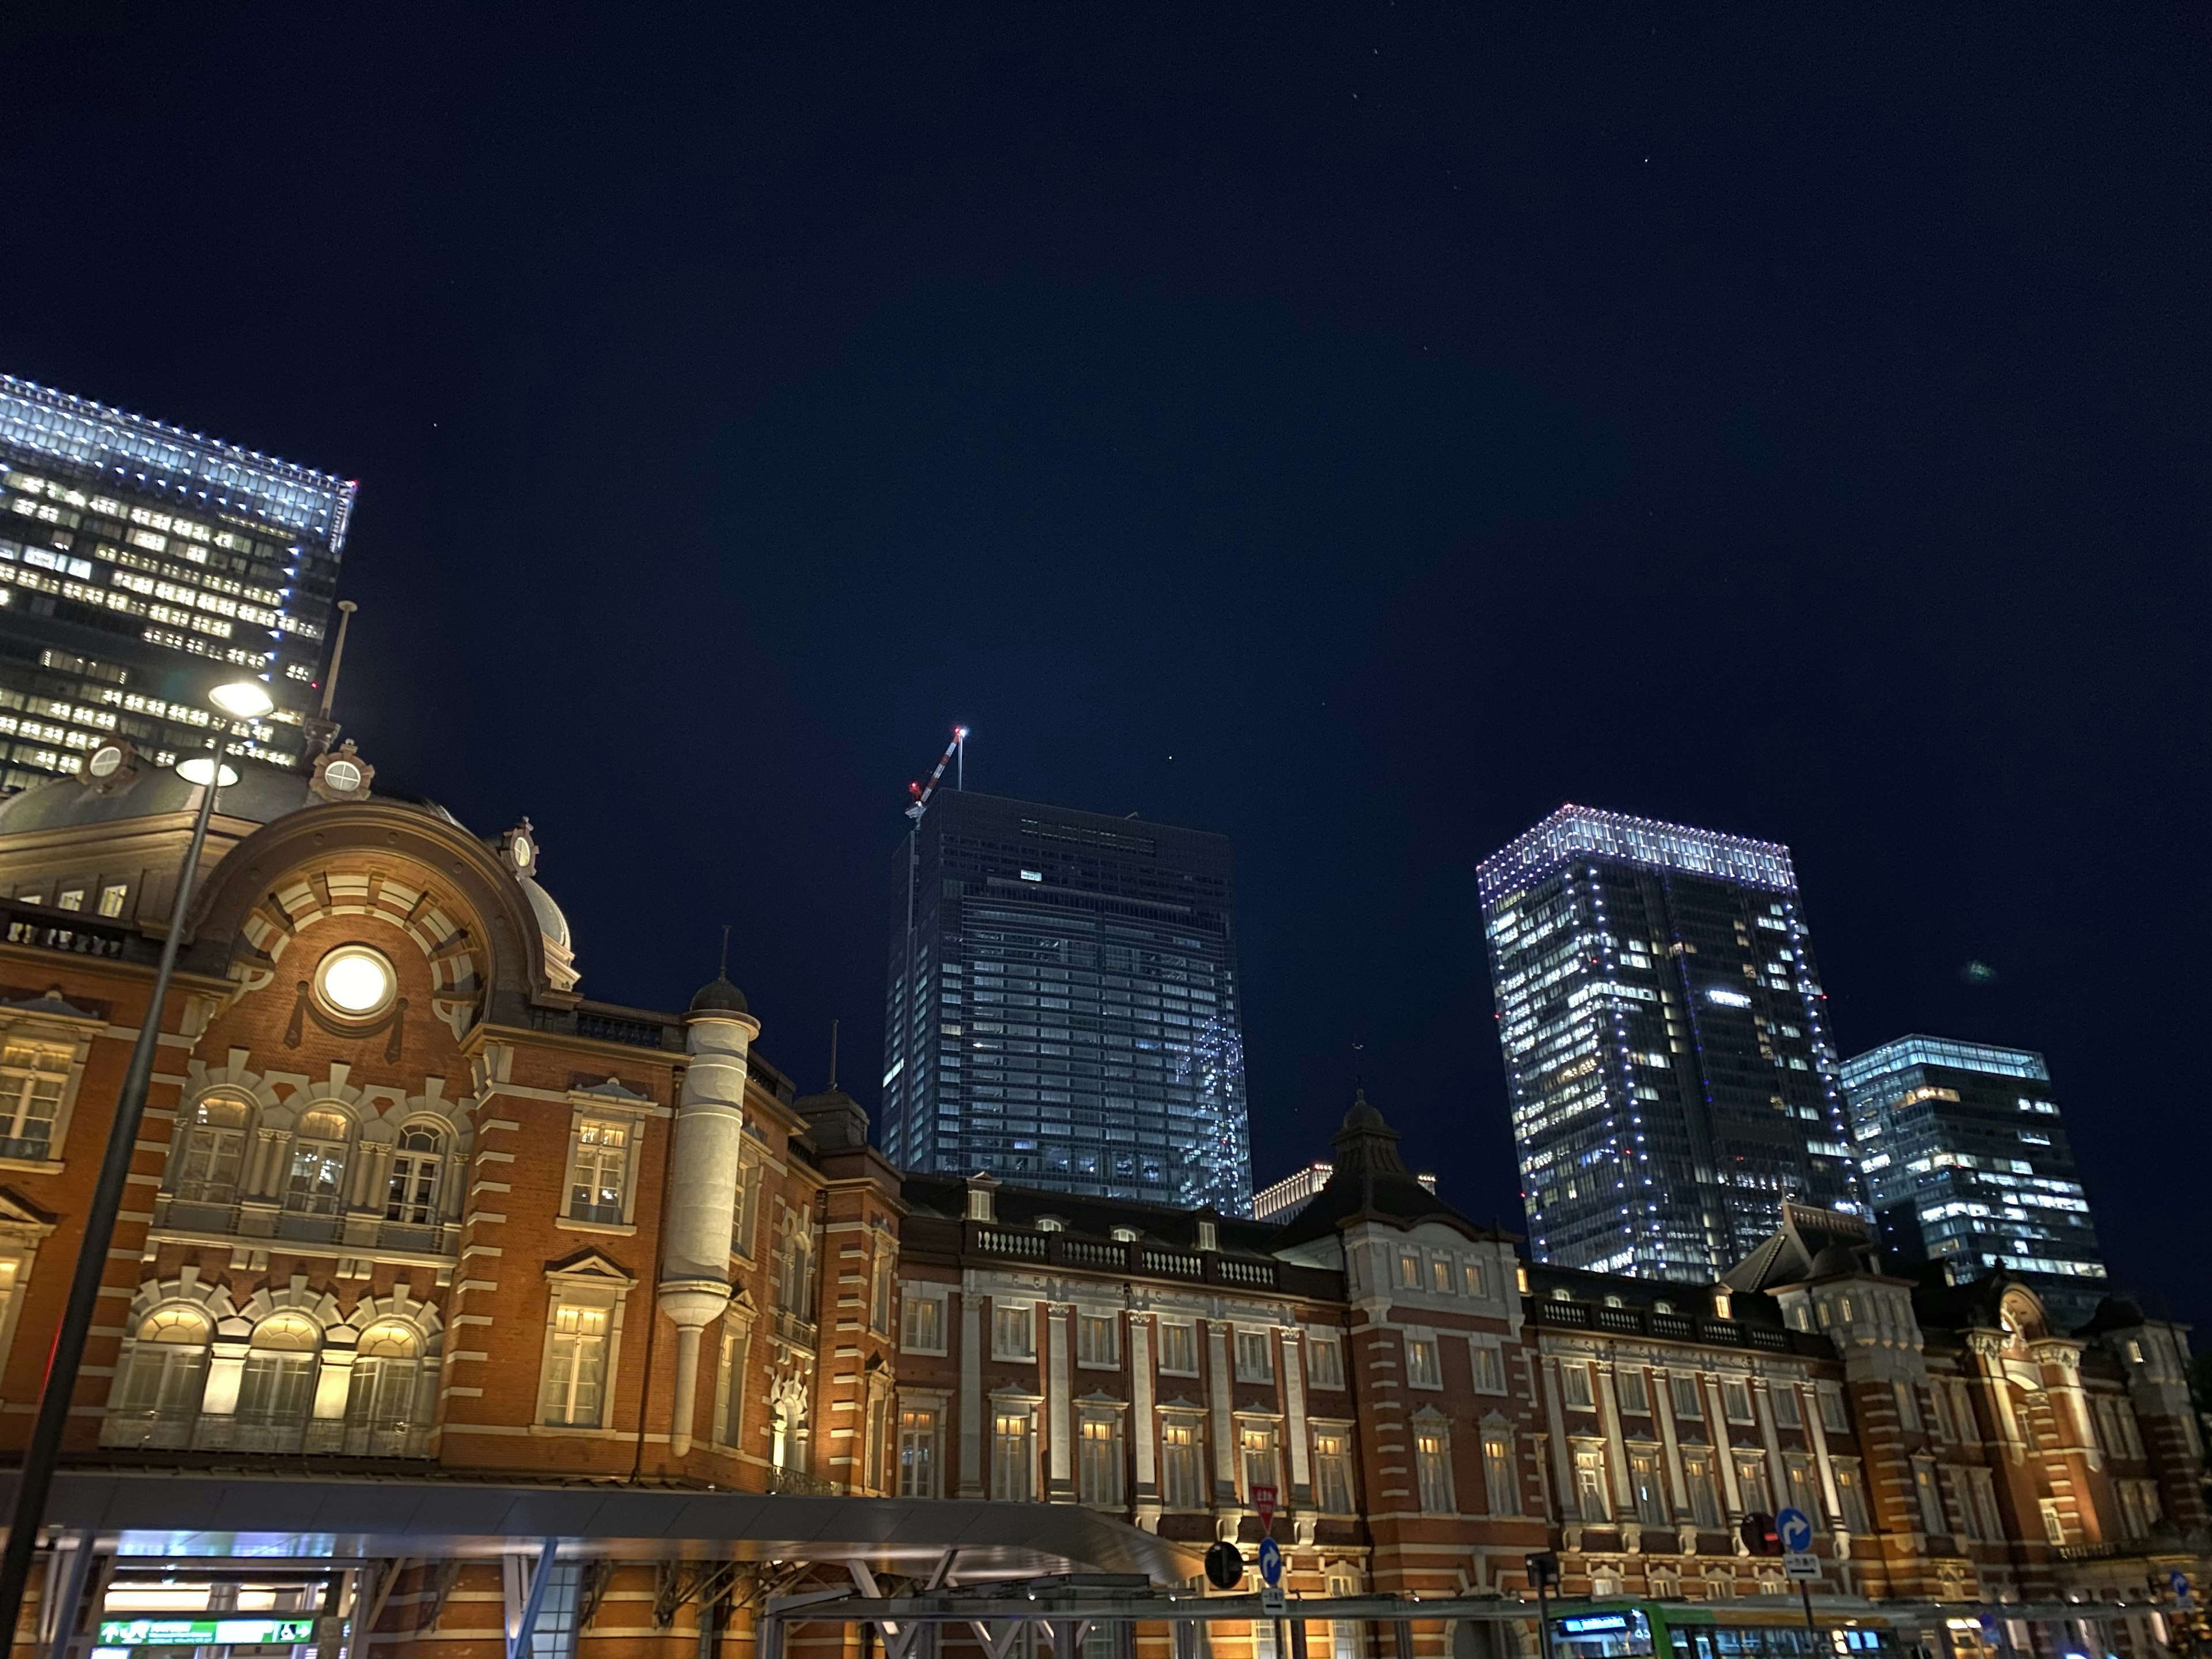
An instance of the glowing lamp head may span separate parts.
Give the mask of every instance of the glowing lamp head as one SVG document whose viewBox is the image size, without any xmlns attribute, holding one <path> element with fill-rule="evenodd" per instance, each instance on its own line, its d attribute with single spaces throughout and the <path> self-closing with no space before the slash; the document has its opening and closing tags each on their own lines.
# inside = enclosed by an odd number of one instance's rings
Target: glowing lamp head
<svg viewBox="0 0 2212 1659">
<path fill-rule="evenodd" d="M 195 786 L 204 787 L 213 780 L 221 787 L 227 787 L 238 783 L 240 775 L 234 769 L 227 765 L 221 767 L 218 779 L 214 757 L 204 754 L 188 757 L 179 762 L 175 769 L 185 781 Z"/>
<path fill-rule="evenodd" d="M 215 688 L 210 694 L 210 701 L 220 711 L 235 720 L 248 720 L 262 718 L 274 709 L 274 702 L 267 689 L 258 682 L 248 680 L 228 684 Z"/>
</svg>

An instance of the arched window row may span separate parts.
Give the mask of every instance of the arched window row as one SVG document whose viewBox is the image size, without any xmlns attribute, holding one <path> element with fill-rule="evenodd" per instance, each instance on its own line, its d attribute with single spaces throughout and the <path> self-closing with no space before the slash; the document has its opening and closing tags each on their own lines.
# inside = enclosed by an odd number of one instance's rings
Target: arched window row
<svg viewBox="0 0 2212 1659">
<path fill-rule="evenodd" d="M 414 1318 L 364 1310 L 362 1326 L 325 1328 L 317 1318 L 294 1308 L 269 1311 L 249 1326 L 243 1317 L 220 1318 L 203 1305 L 171 1300 L 137 1317 L 117 1369 L 101 1440 L 104 1445 L 404 1456 L 427 1455 L 437 1371 L 437 1334 Z"/>
<path fill-rule="evenodd" d="M 297 1109 L 266 1107 L 248 1094 L 226 1089 L 208 1092 L 181 1115 L 172 1152 L 167 1188 L 173 1205 L 210 1208 L 257 1200 L 276 1206 L 279 1232 L 295 1237 L 333 1236 L 341 1218 L 378 1218 L 394 1227 L 425 1230 L 457 1218 L 460 1193 L 459 1127 L 442 1117 L 418 1113 L 391 1128 L 372 1119 L 365 1124 L 344 1103 L 323 1099 Z M 221 1218 L 186 1212 L 173 1218 L 207 1225 Z"/>
</svg>

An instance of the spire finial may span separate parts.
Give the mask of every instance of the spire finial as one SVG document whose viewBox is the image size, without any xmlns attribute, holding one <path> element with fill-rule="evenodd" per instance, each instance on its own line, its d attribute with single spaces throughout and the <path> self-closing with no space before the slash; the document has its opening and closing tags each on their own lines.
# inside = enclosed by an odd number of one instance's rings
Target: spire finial
<svg viewBox="0 0 2212 1659">
<path fill-rule="evenodd" d="M 718 974 L 719 978 L 726 979 L 728 944 L 732 928 L 731 924 L 724 924 L 721 930 L 721 943 Z"/>
<path fill-rule="evenodd" d="M 837 1072 L 838 1042 L 840 1021 L 833 1017 L 830 1053 L 829 1073 L 827 1088 L 833 1092 L 837 1087 Z"/>
<path fill-rule="evenodd" d="M 336 604 L 341 616 L 316 717 L 302 722 L 308 755 L 316 756 L 329 751 L 340 728 L 331 718 L 350 617 L 358 608 L 356 602 L 346 599 Z"/>
</svg>

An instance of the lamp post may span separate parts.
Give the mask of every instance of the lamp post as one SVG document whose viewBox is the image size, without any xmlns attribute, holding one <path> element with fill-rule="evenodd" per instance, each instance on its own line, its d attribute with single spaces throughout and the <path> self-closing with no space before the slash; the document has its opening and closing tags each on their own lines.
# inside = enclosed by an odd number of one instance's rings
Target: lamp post
<svg viewBox="0 0 2212 1659">
<path fill-rule="evenodd" d="M 30 1439 L 19 1473 L 4 1551 L 0 1553 L 0 1641 L 15 1629 L 60 1449 L 79 1367 L 101 1288 L 113 1231 L 142 1121 L 167 993 L 217 790 L 240 775 L 223 766 L 230 739 L 228 726 L 219 724 L 206 755 L 189 758 L 178 766 L 179 774 L 204 790 L 180 872 L 155 977 L 117 1104 L 99 1177 L 89 1203 L 67 1304 L 52 1350 Z M 216 688 L 210 699 L 222 714 L 237 721 L 260 718 L 275 706 L 264 686 L 244 681 Z"/>
</svg>

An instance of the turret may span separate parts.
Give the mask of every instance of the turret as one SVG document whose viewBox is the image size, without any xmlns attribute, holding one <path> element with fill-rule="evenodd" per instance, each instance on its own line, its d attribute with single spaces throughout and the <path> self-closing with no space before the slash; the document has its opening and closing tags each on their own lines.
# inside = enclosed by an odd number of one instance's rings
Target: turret
<svg viewBox="0 0 2212 1659">
<path fill-rule="evenodd" d="M 761 1030 L 742 994 L 723 974 L 695 995 L 686 1017 L 686 1053 L 690 1056 L 675 1119 L 672 1182 L 657 1304 L 677 1327 L 676 1376 L 672 1449 L 679 1458 L 689 1451 L 696 1412 L 701 1334 L 726 1308 L 732 1296 L 728 1262 L 740 1188 L 744 1097 L 750 1043 Z"/>
</svg>

